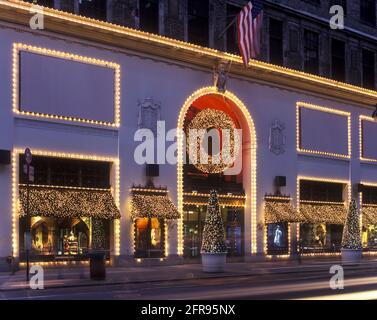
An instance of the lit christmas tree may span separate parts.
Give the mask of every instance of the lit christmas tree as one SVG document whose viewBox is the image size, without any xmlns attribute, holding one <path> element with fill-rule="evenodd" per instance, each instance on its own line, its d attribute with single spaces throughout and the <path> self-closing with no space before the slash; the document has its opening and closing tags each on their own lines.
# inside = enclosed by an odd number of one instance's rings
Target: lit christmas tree
<svg viewBox="0 0 377 320">
<path fill-rule="evenodd" d="M 353 198 L 350 203 L 347 217 L 343 232 L 342 247 L 343 249 L 360 250 L 362 249 L 361 235 L 360 228 L 360 217 L 358 213 L 356 205 L 356 202 Z"/>
<path fill-rule="evenodd" d="M 210 193 L 208 208 L 204 227 L 203 236 L 202 246 L 201 253 L 226 253 L 227 249 L 225 241 L 225 234 L 223 221 L 219 206 L 217 193 L 214 189 Z"/>
</svg>

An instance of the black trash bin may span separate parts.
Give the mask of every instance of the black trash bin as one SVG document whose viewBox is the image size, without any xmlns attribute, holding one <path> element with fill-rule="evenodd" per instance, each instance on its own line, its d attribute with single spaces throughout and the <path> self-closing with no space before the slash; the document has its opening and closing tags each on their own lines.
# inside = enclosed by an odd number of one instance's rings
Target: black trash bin
<svg viewBox="0 0 377 320">
<path fill-rule="evenodd" d="M 106 251 L 100 250 L 94 250 L 89 253 L 90 262 L 90 276 L 91 280 L 105 280 L 106 278 Z"/>
</svg>

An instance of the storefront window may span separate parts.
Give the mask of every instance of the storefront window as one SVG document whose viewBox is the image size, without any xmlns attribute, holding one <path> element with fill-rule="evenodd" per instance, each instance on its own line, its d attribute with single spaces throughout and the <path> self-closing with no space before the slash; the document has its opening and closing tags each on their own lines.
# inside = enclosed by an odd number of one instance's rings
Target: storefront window
<svg viewBox="0 0 377 320">
<path fill-rule="evenodd" d="M 188 258 L 200 257 L 201 244 L 204 225 L 207 210 L 207 206 L 185 206 L 184 215 L 184 256 Z M 243 209 L 227 208 L 221 208 L 226 235 L 226 241 L 228 252 L 228 256 L 242 256 L 244 251 L 243 246 L 244 245 L 243 238 L 243 227 L 244 223 L 243 216 Z"/>
<path fill-rule="evenodd" d="M 138 218 L 135 222 L 135 257 L 145 257 L 149 258 L 160 257 L 164 256 L 164 222 L 162 219 L 154 218 Z"/>
<path fill-rule="evenodd" d="M 59 257 L 63 258 L 68 257 L 76 259 L 84 258 L 91 246 L 92 240 L 101 240 L 102 245 L 105 250 L 110 250 L 110 225 L 109 221 L 103 221 L 102 227 L 100 231 L 93 234 L 92 223 L 92 218 L 61 218 L 39 217 L 32 217 L 30 222 L 31 240 L 31 255 L 33 260 L 50 260 Z M 21 260 L 23 260 L 25 251 L 24 236 L 26 232 L 27 224 L 26 218 L 20 218 L 20 244 Z M 101 237 L 101 239 L 94 239 L 94 237 Z"/>
<path fill-rule="evenodd" d="M 269 255 L 277 255 L 288 254 L 288 223 L 286 222 L 280 222 L 282 223 L 267 224 L 267 249 Z"/>
<path fill-rule="evenodd" d="M 310 252 L 335 252 L 340 250 L 341 246 L 342 239 L 343 225 L 326 224 L 301 224 L 300 230 L 301 248 L 303 253 Z"/>
<path fill-rule="evenodd" d="M 368 225 L 367 227 L 363 227 L 362 231 L 362 239 L 363 247 L 372 250 L 377 250 L 377 225 Z"/>
</svg>

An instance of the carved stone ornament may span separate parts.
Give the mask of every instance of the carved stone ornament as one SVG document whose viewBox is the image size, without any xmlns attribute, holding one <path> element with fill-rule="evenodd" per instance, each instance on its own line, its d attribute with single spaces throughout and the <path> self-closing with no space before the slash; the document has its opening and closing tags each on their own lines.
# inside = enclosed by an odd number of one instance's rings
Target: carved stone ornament
<svg viewBox="0 0 377 320">
<path fill-rule="evenodd" d="M 269 145 L 270 151 L 276 155 L 280 155 L 284 153 L 285 151 L 286 141 L 285 128 L 285 124 L 278 120 L 275 120 L 271 123 L 269 141 Z"/>
<path fill-rule="evenodd" d="M 229 63 L 224 62 L 220 62 L 216 68 L 214 68 L 213 76 L 214 84 L 214 85 L 220 93 L 225 93 L 227 89 L 228 72 L 227 68 L 228 70 Z"/>
<path fill-rule="evenodd" d="M 157 132 L 157 122 L 161 120 L 161 103 L 155 101 L 151 98 L 147 98 L 142 101 L 138 101 L 139 110 L 138 121 L 138 129 L 147 129 L 151 130 L 156 136 Z"/>
</svg>

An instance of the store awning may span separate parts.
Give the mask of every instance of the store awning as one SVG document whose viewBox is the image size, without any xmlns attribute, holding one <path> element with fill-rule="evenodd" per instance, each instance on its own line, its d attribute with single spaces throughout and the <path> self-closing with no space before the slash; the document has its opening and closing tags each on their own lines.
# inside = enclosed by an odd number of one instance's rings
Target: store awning
<svg viewBox="0 0 377 320">
<path fill-rule="evenodd" d="M 119 219 L 121 215 L 119 210 L 116 205 L 110 190 L 86 189 L 54 188 L 48 187 L 43 187 L 29 186 L 29 216 L 41 216 L 62 218 L 73 217 L 90 217 L 102 219 Z M 20 203 L 20 216 L 26 216 L 27 206 L 27 194 L 26 187 L 20 185 L 19 189 Z"/>
<path fill-rule="evenodd" d="M 362 208 L 363 224 L 364 226 L 371 225 L 376 225 L 377 223 L 377 206 L 363 206 Z"/>
<path fill-rule="evenodd" d="M 133 219 L 140 218 L 148 218 L 173 219 L 177 219 L 181 217 L 178 210 L 168 196 L 167 192 L 165 193 L 141 192 L 137 192 L 133 191 L 131 201 L 131 215 Z"/>
<path fill-rule="evenodd" d="M 304 217 L 292 206 L 291 202 L 285 201 L 266 201 L 265 206 L 265 222 L 268 224 L 272 223 L 287 222 L 293 223 L 300 222 L 304 222 Z"/>
<path fill-rule="evenodd" d="M 346 207 L 342 204 L 326 204 L 300 203 L 300 212 L 304 217 L 306 223 L 317 223 L 340 224 L 344 224 L 347 215 L 347 211 Z"/>
</svg>

